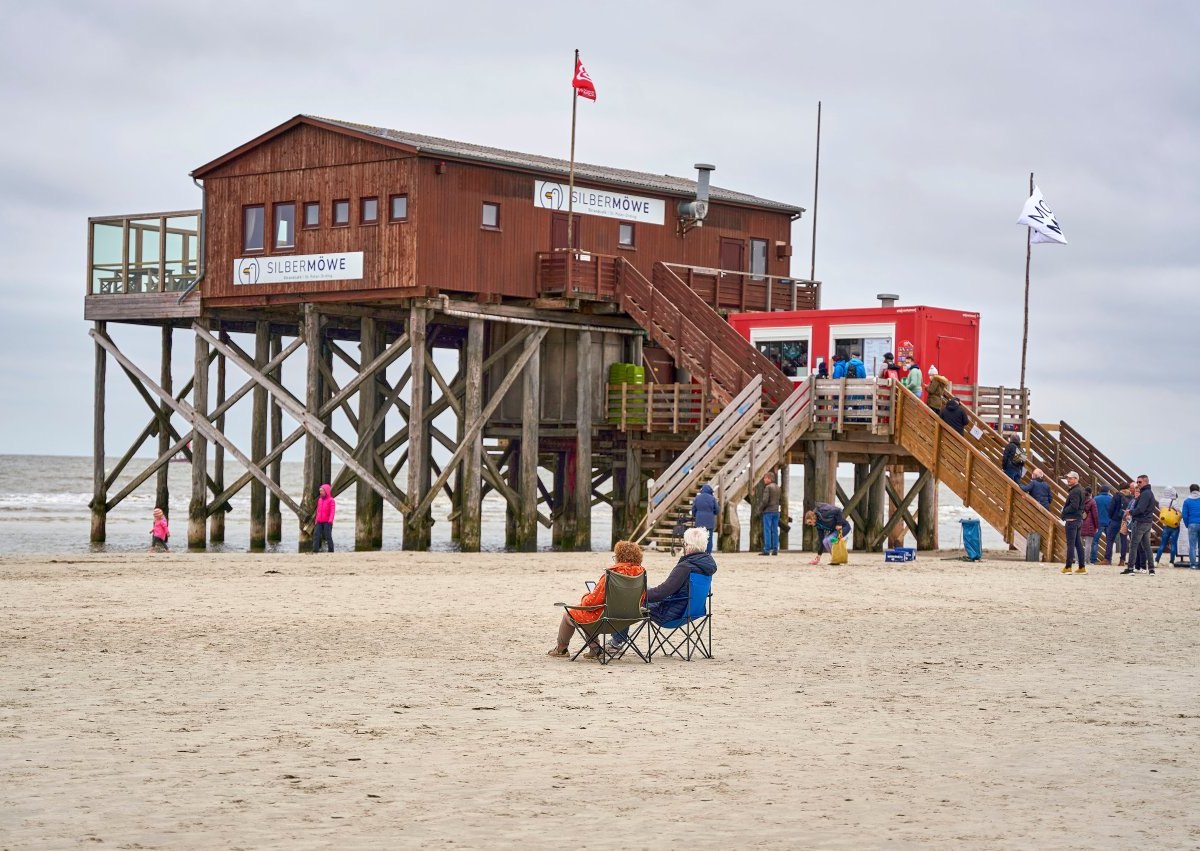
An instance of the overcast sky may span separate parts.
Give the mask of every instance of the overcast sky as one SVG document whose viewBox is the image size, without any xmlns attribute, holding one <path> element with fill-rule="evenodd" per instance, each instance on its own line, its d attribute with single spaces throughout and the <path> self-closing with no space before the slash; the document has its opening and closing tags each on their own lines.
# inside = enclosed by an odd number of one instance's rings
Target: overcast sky
<svg viewBox="0 0 1200 851">
<path fill-rule="evenodd" d="M 826 308 L 874 304 L 876 292 L 898 292 L 904 303 L 922 303 L 982 312 L 981 382 L 1015 386 L 1019 376 L 1025 236 L 1015 224 L 1033 171 L 1071 244 L 1034 246 L 1029 382 L 1038 419 L 1071 422 L 1125 468 L 1167 484 L 1200 480 L 1197 324 L 1200 314 L 1200 2 L 811 3 L 489 2 L 49 2 L 6 3 L 0 37 L 0 247 L 0 293 L 0 453 L 90 454 L 92 350 L 83 316 L 87 216 L 199 207 L 189 171 L 298 113 L 309 113 L 565 158 L 568 150 L 572 50 L 578 46 L 599 92 L 597 103 L 581 102 L 577 156 L 582 161 L 689 177 L 697 160 L 716 163 L 714 184 L 812 208 L 815 102 L 824 102 L 817 267 Z M 120 452 L 145 421 L 138 408 L 112 413 L 110 449 Z M 794 230 L 795 274 L 807 273 L 811 224 L 806 216 Z M 116 328 L 121 346 L 150 352 L 148 336 Z"/>
</svg>

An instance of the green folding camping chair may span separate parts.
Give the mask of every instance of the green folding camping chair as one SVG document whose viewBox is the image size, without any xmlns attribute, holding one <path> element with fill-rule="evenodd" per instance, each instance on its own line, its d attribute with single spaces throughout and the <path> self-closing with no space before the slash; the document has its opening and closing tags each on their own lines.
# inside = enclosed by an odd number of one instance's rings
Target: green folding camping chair
<svg viewBox="0 0 1200 851">
<path fill-rule="evenodd" d="M 633 577 L 607 569 L 605 584 L 605 604 L 592 606 L 577 606 L 559 602 L 554 605 L 563 608 L 577 635 L 583 639 L 583 645 L 570 658 L 575 660 L 594 639 L 600 646 L 598 657 L 602 664 L 623 657 L 630 647 L 646 663 L 652 662 L 648 646 L 644 653 L 636 644 L 636 640 L 647 626 L 650 611 L 641 606 L 647 587 L 646 573 Z M 602 636 L 618 632 L 626 633 L 627 639 L 618 650 L 610 650 Z M 589 623 L 578 623 L 572 612 L 584 612 L 601 610 L 601 618 Z"/>
</svg>

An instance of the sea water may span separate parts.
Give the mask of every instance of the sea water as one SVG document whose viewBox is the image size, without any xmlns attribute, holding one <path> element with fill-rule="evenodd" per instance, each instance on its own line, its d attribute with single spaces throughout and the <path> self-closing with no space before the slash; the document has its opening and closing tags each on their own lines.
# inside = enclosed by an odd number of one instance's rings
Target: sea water
<svg viewBox="0 0 1200 851">
<path fill-rule="evenodd" d="M 148 549 L 156 489 L 156 476 L 152 476 L 107 514 L 107 542 L 95 546 L 89 542 L 92 487 L 92 461 L 89 457 L 59 456 L 0 455 L 0 553 L 29 553 L 133 552 Z M 171 521 L 172 549 L 186 549 L 187 513 L 191 483 L 190 464 L 171 462 L 168 466 L 170 502 L 165 508 Z M 947 487 L 939 486 L 939 543 L 942 549 L 962 548 L 961 519 L 976 517 Z M 249 485 L 230 500 L 232 511 L 226 515 L 225 542 L 208 547 L 217 552 L 249 551 Z M 482 501 L 482 548 L 487 551 L 504 551 L 505 505 L 503 497 L 490 492 Z M 334 538 L 338 547 L 353 549 L 355 500 L 353 487 L 338 496 Z M 450 538 L 450 501 L 442 492 L 433 500 L 432 550 L 449 552 L 457 548 Z M 612 510 L 603 503 L 592 510 L 592 549 L 607 550 L 611 542 Z M 402 538 L 402 515 L 384 503 L 384 549 L 400 549 Z M 303 471 L 300 462 L 283 462 L 281 470 L 282 488 L 299 503 L 303 486 Z M 283 507 L 282 541 L 268 549 L 294 553 L 298 545 L 298 526 L 288 507 Z M 798 532 L 801 518 L 799 495 L 803 493 L 802 475 L 791 476 L 793 528 Z M 150 461 L 135 458 L 109 491 L 110 499 Z M 1007 549 L 1000 534 L 983 523 L 984 549 Z M 748 546 L 749 508 L 745 502 L 739 507 L 743 550 Z M 232 483 L 243 471 L 234 461 L 227 464 L 225 483 Z M 551 549 L 550 530 L 539 526 L 539 548 Z M 841 482 L 848 493 L 852 488 L 852 478 Z M 106 459 L 106 469 L 112 469 L 118 459 Z M 799 548 L 799 534 L 792 537 L 792 548 Z M 906 546 L 915 546 L 910 534 Z"/>
</svg>

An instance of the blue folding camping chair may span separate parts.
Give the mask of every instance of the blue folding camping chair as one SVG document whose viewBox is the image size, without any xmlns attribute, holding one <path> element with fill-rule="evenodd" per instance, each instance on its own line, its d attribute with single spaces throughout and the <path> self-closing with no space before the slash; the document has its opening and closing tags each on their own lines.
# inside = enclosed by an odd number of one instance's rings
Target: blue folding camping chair
<svg viewBox="0 0 1200 851">
<path fill-rule="evenodd" d="M 681 617 L 662 623 L 656 622 L 652 617 L 650 623 L 651 629 L 650 656 L 657 652 L 691 661 L 695 652 L 705 658 L 712 658 L 711 613 L 711 576 L 692 572 L 689 576 L 688 602 L 686 610 Z"/>
</svg>

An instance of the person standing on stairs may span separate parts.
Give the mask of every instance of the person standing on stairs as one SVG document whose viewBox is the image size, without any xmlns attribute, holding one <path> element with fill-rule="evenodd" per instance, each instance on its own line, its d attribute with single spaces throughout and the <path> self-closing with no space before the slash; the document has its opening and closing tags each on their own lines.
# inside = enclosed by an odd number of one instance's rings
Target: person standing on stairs
<svg viewBox="0 0 1200 851">
<path fill-rule="evenodd" d="M 923 376 L 920 367 L 914 357 L 910 356 L 906 358 L 907 371 L 902 381 L 905 387 L 911 391 L 918 399 L 923 399 Z"/>
<path fill-rule="evenodd" d="M 964 408 L 957 398 L 951 396 L 946 400 L 938 414 L 946 425 L 961 435 L 969 421 L 969 416 Z"/>
<path fill-rule="evenodd" d="M 1087 573 L 1084 546 L 1081 536 L 1081 529 L 1085 511 L 1086 498 L 1077 473 L 1073 471 L 1067 474 L 1066 481 L 1069 490 L 1060 515 L 1065 522 L 1066 532 L 1066 563 L 1061 572 L 1065 574 L 1072 573 L 1073 562 L 1078 558 L 1078 566 L 1073 572 L 1083 574 Z"/>
<path fill-rule="evenodd" d="M 719 511 L 719 507 L 711 486 L 706 483 L 694 499 L 691 508 L 691 514 L 694 527 L 706 529 L 708 534 L 706 553 L 712 554 L 716 521 Z"/>
<path fill-rule="evenodd" d="M 763 537 L 763 550 L 760 555 L 778 555 L 779 541 L 779 528 L 781 493 L 779 485 L 775 483 L 775 474 L 769 472 L 763 476 L 763 486 L 759 503 L 759 509 L 762 517 Z"/>
<path fill-rule="evenodd" d="M 1024 473 L 1025 455 L 1021 448 L 1021 436 L 1017 432 L 1010 435 L 1002 457 L 1002 463 L 1003 473 L 1019 486 Z"/>
<path fill-rule="evenodd" d="M 1028 484 L 1020 486 L 1022 490 L 1030 495 L 1039 505 L 1048 510 L 1050 509 L 1052 498 L 1052 491 L 1050 487 L 1044 480 L 1044 475 L 1043 471 L 1039 469 L 1035 469 L 1031 475 L 1031 480 Z"/>
</svg>

